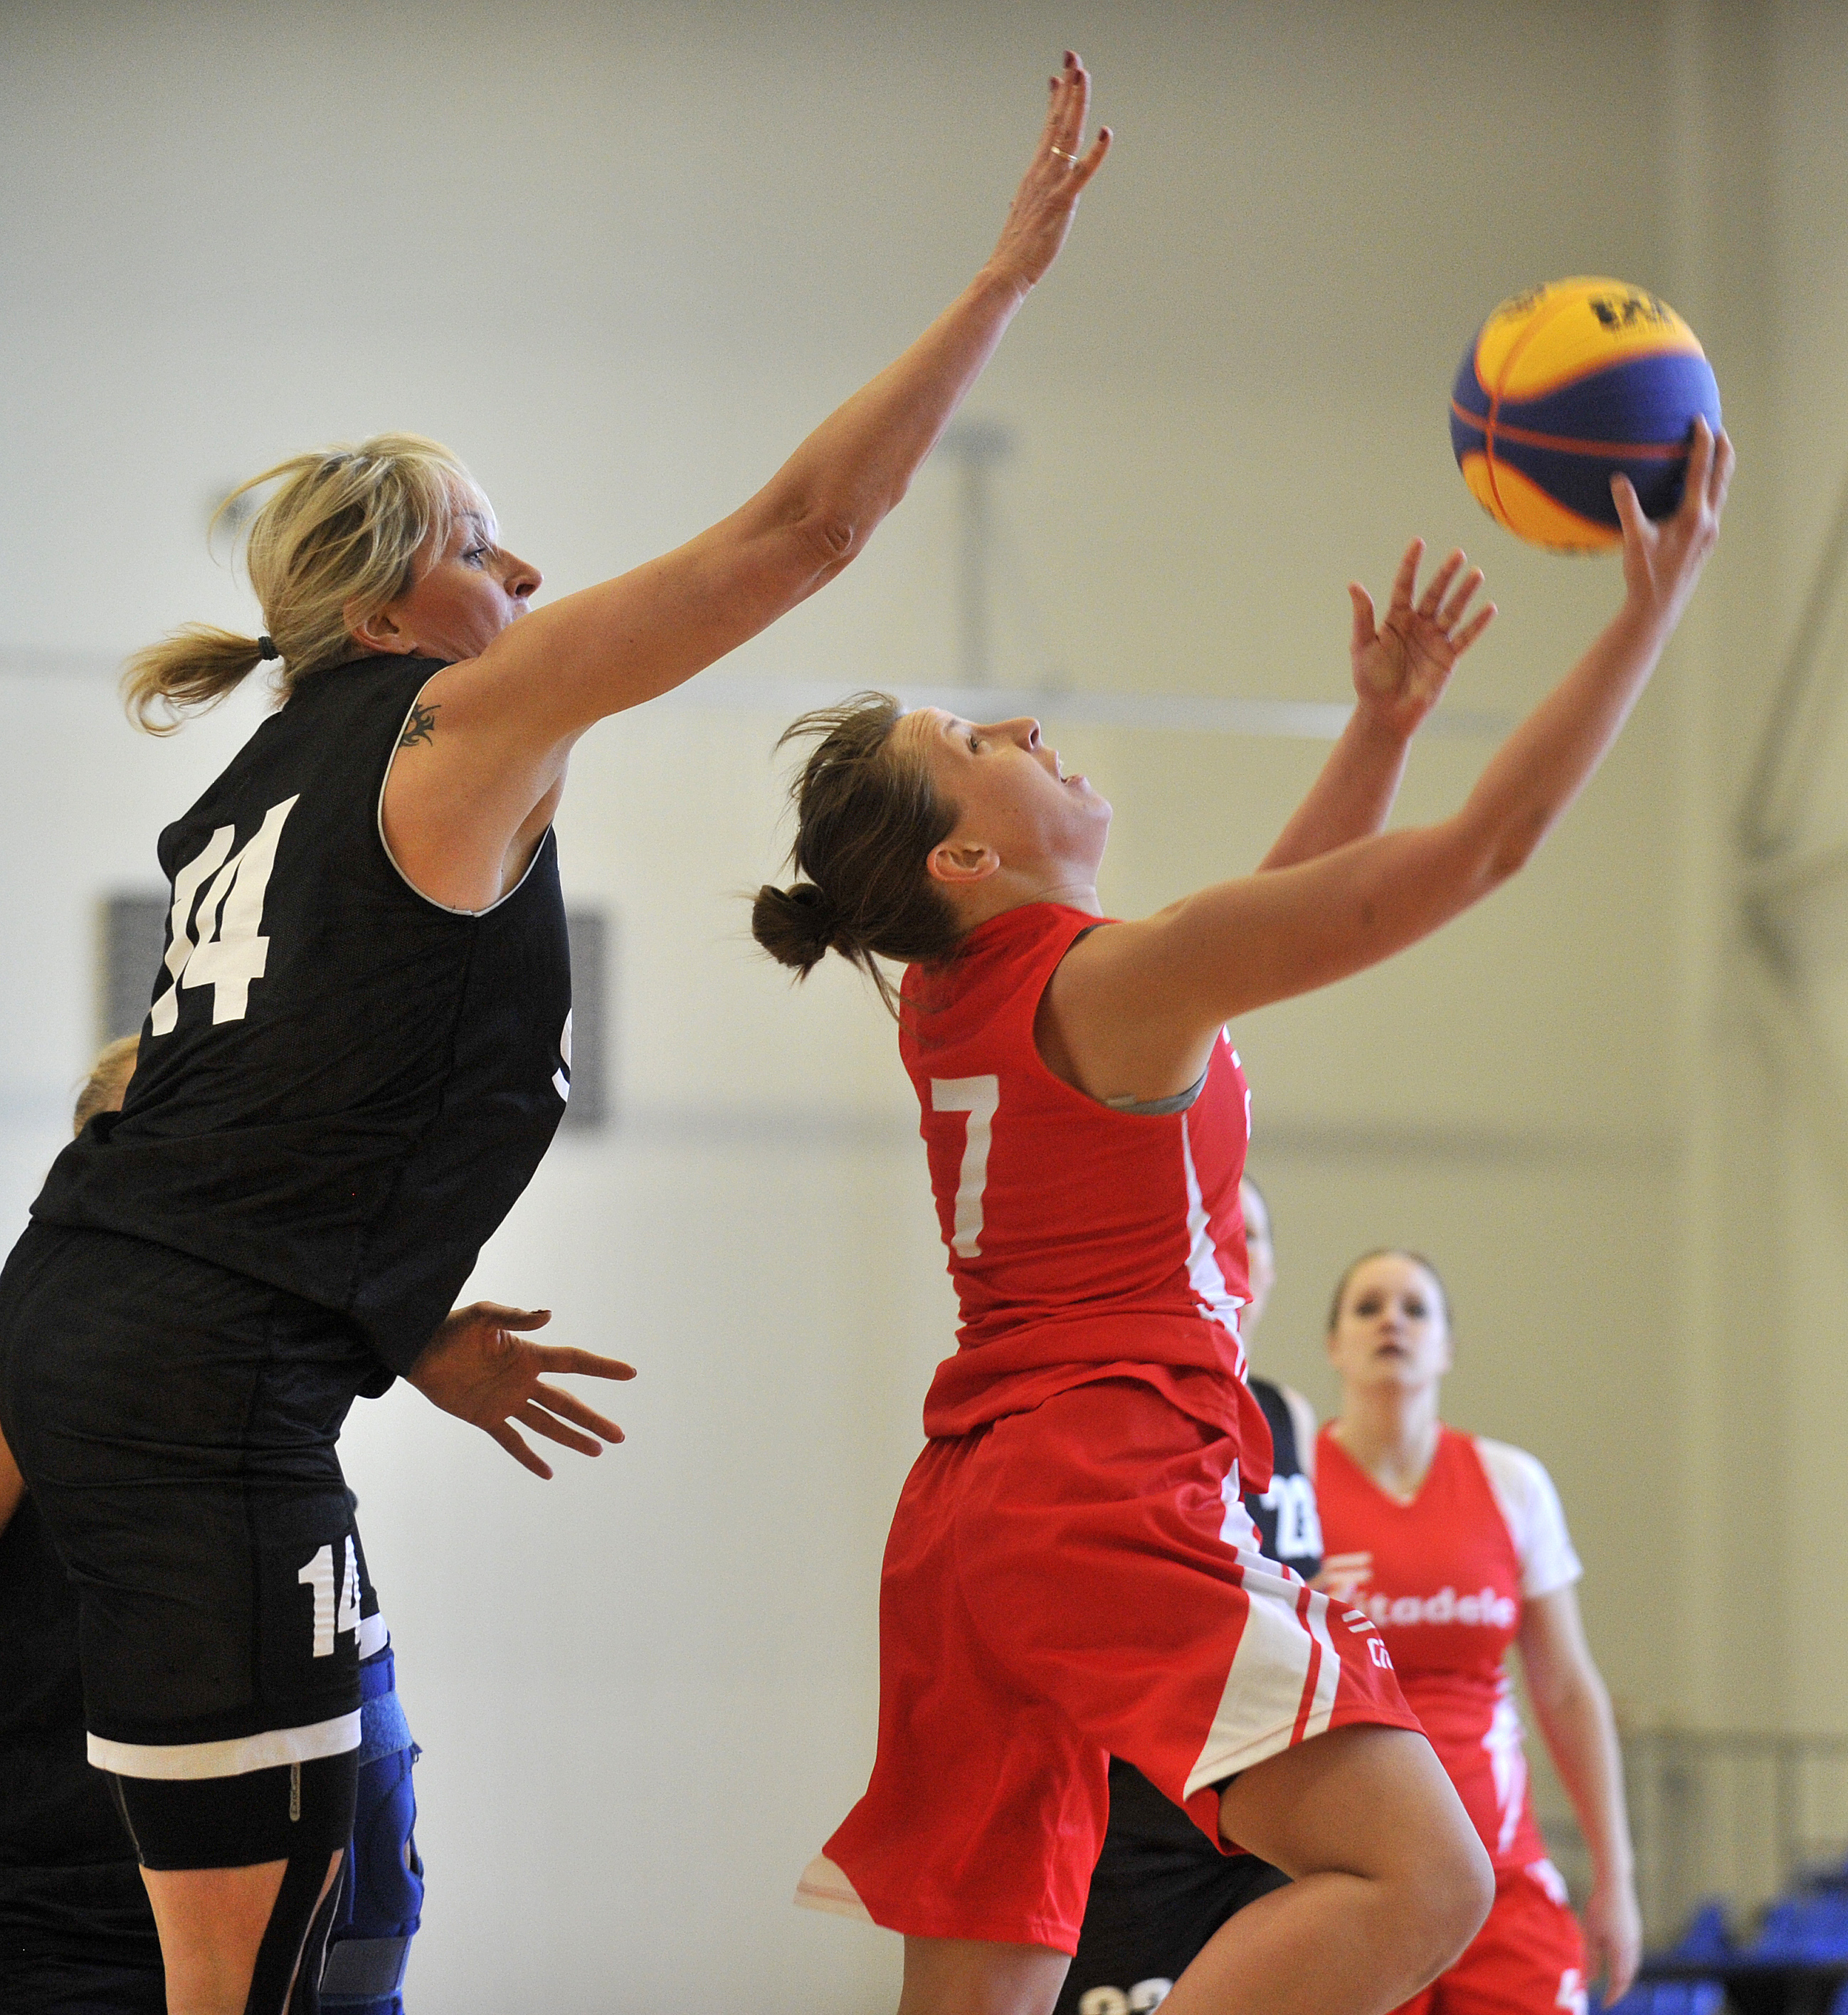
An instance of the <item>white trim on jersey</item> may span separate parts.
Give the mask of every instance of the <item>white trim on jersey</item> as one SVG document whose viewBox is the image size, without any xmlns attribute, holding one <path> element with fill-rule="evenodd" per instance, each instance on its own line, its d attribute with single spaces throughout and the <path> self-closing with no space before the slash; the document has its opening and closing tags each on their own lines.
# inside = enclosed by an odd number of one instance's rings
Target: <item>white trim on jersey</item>
<svg viewBox="0 0 1848 2015">
<path fill-rule="evenodd" d="M 382 1612 L 375 1611 L 372 1615 L 361 1617 L 357 1628 L 357 1647 L 358 1658 L 363 1661 L 386 1649 L 390 1643 L 390 1633 Z"/>
<path fill-rule="evenodd" d="M 1221 1535 L 1237 1552 L 1248 1611 L 1214 1719 L 1185 1783 L 1184 1796 L 1219 1782 L 1282 1750 L 1326 1732 L 1332 1716 L 1341 1677 L 1341 1664 L 1327 1625 L 1328 1597 L 1309 1589 L 1297 1575 L 1257 1552 L 1255 1531 L 1239 1503 L 1235 1468 L 1222 1487 L 1228 1511 Z"/>
<path fill-rule="evenodd" d="M 1500 1821 L 1495 1852 L 1499 1855 L 1507 1854 L 1526 1809 L 1528 1773 L 1524 1750 L 1524 1733 L 1508 1674 L 1504 1670 L 1499 1679 L 1496 1700 L 1489 1727 L 1481 1739 L 1481 1747 L 1488 1754 Z"/>
<path fill-rule="evenodd" d="M 192 1744 L 141 1744 L 118 1742 L 88 1733 L 87 1738 L 88 1761 L 95 1767 L 131 1777 L 166 1780 L 190 1780 L 239 1776 L 258 1770 L 342 1755 L 360 1747 L 361 1715 L 357 1711 L 318 1723 L 261 1733 L 252 1736 Z"/>
<path fill-rule="evenodd" d="M 1512 1446 L 1479 1435 L 1471 1438 L 1513 1543 L 1521 1571 L 1521 1594 L 1528 1600 L 1543 1597 L 1580 1580 L 1584 1570 L 1570 1540 L 1559 1495 L 1543 1465 L 1533 1456 Z"/>
<path fill-rule="evenodd" d="M 1182 1114 L 1181 1133 L 1188 1202 L 1187 1229 L 1189 1241 L 1188 1272 L 1190 1284 L 1209 1315 L 1229 1332 L 1235 1345 L 1237 1376 L 1244 1377 L 1248 1362 L 1239 1330 L 1238 1312 L 1243 1302 L 1229 1291 L 1221 1270 L 1192 1152 L 1189 1132 L 1191 1114 Z"/>
<path fill-rule="evenodd" d="M 431 907 L 447 914 L 470 918 L 487 917 L 517 895 L 537 864 L 546 835 L 543 832 L 519 882 L 494 902 L 476 911 L 443 903 L 417 887 L 396 858 L 386 837 L 383 821 L 383 799 L 397 752 L 403 745 L 402 738 L 430 681 L 423 688 L 420 688 L 406 713 L 379 789 L 376 808 L 376 826 L 379 841 L 390 864 L 411 893 Z"/>
<path fill-rule="evenodd" d="M 872 1922 L 872 1916 L 844 1873 L 825 1855 L 818 1854 L 805 1869 L 798 1881 L 793 1900 L 797 1905 Z"/>
</svg>

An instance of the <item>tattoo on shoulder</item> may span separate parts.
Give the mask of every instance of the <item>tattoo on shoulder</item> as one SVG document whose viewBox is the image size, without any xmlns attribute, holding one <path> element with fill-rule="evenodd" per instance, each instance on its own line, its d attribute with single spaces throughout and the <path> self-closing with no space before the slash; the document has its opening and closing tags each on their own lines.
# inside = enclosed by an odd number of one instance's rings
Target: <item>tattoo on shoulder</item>
<svg viewBox="0 0 1848 2015">
<path fill-rule="evenodd" d="M 397 746 L 403 748 L 433 742 L 436 715 L 440 709 L 440 702 L 429 704 L 419 701 L 414 702 Z"/>
</svg>

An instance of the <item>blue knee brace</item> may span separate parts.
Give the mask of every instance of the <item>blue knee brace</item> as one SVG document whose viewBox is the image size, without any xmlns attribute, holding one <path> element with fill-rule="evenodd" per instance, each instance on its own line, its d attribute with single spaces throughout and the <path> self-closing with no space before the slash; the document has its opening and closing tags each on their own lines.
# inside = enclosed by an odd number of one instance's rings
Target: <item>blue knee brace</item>
<svg viewBox="0 0 1848 2015">
<path fill-rule="evenodd" d="M 357 1808 L 351 1846 L 319 1990 L 322 2008 L 329 2015 L 404 2015 L 401 1990 L 411 1938 L 419 1926 L 425 1884 L 413 1836 L 415 1812 L 412 1768 L 418 1753 L 395 1691 L 393 1654 L 389 1647 L 361 1665 L 361 1738 Z"/>
</svg>

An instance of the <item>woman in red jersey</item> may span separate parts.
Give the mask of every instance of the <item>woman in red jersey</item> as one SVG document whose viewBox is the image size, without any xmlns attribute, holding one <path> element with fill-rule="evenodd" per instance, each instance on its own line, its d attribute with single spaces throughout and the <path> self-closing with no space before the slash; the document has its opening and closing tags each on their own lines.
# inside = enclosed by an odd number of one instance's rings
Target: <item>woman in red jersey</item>
<svg viewBox="0 0 1848 2015">
<path fill-rule="evenodd" d="M 899 1022 L 963 1322 L 926 1402 L 926 1445 L 901 1494 L 883 1570 L 879 1746 L 869 1790 L 803 1879 L 804 1901 L 872 1919 L 907 1936 L 901 2015 L 1043 2015 L 1059 1992 L 1104 1827 L 1106 1756 L 1124 1758 L 1203 1827 L 1294 1877 L 1223 1926 L 1175 1985 L 1172 2015 L 1236 2008 L 1275 2015 L 1384 2015 L 1436 1976 L 1475 1935 L 1493 1898 L 1491 1871 L 1474 1826 L 1400 1694 L 1377 1627 L 1262 1559 L 1239 1492 L 1264 1484 L 1269 1439 L 1245 1383 L 1236 1315 L 1246 1286 L 1238 1196 L 1248 1095 L 1224 1027 L 1231 1017 L 1341 979 L 1423 937 L 1515 872 L 1594 770 L 1654 668 L 1716 538 L 1732 454 L 1697 426 L 1681 508 L 1652 524 L 1620 480 L 1626 596 L 1617 617 L 1492 760 L 1459 814 L 1419 829 L 1382 832 L 1414 730 L 1491 612 L 1469 612 L 1480 579 L 1454 554 L 1415 600 L 1418 546 L 1407 552 L 1383 624 L 1355 587 L 1353 652 L 1358 706 L 1322 774 L 1256 875 L 1212 886 L 1142 921 L 1106 920 L 1095 889 L 1111 809 L 1082 776 L 1068 776 L 1030 719 L 980 725 L 871 694 L 796 725 L 820 735 L 797 784 L 796 885 L 759 893 L 753 930 L 766 950 L 804 972 L 833 949 L 877 977 L 879 957 L 908 960 Z"/>
<path fill-rule="evenodd" d="M 1453 1431 L 1438 1418 L 1439 1387 L 1451 1363 L 1447 1295 L 1433 1268 L 1418 1255 L 1382 1250 L 1357 1259 L 1342 1277 L 1330 1309 L 1327 1347 L 1342 1384 L 1341 1410 L 1320 1435 L 1319 1484 L 1328 1557 L 1320 1586 L 1369 1616 L 1388 1643 L 1402 1686 L 1468 1811 L 1495 1869 L 1495 1900 L 1484 1927 L 1457 1961 L 1406 2006 L 1415 2015 L 1583 2015 L 1589 1981 L 1605 1978 L 1607 2003 L 1621 1996 L 1634 1977 L 1641 1938 L 1620 1761 L 1607 1694 L 1584 1642 L 1574 1586 L 1581 1572 L 1552 1484 L 1535 1458 L 1505 1444 Z M 1531 1808 L 1519 1714 L 1505 1659 L 1515 1644 L 1548 1747 L 1579 1817 L 1595 1873 L 1582 1938 Z"/>
</svg>

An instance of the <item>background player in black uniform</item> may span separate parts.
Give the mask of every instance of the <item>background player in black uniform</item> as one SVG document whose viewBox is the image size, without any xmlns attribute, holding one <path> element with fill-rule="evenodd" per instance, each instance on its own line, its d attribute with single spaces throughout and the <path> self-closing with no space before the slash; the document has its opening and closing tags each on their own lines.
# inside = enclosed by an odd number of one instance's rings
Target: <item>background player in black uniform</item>
<svg viewBox="0 0 1848 2015">
<path fill-rule="evenodd" d="M 1284 1884 L 1289 1878 L 1253 1856 L 1222 1856 L 1184 1813 L 1123 1758 L 1111 1758 L 1109 1828 L 1093 1878 L 1080 1942 L 1055 2007 L 1054 2015 L 1139 2015 L 1159 2006 L 1177 1978 L 1227 1919 L 1248 1902 Z M 1264 1553 L 1311 1580 L 1322 1565 L 1313 1474 L 1317 1419 L 1308 1402 L 1293 1389 L 1254 1375 L 1248 1381 L 1270 1424 L 1273 1443 L 1273 1480 L 1265 1492 L 1244 1497 Z M 1249 1264 L 1249 1298 L 1240 1314 L 1240 1332 L 1248 1347 L 1275 1282 L 1275 1252 L 1267 1203 L 1249 1176 L 1239 1184 Z"/>
<path fill-rule="evenodd" d="M 912 347 L 819 428 L 755 498 L 676 551 L 528 616 L 539 573 L 501 545 L 487 501 L 446 451 L 401 435 L 279 465 L 247 546 L 265 633 L 255 638 L 194 625 L 130 666 L 128 696 L 145 724 L 214 700 L 274 657 L 285 702 L 160 843 L 172 899 L 166 954 L 123 1112 L 95 1119 L 57 1161 L 0 1281 L 0 1425 L 78 1590 L 88 1757 L 110 1774 L 159 1922 L 171 2015 L 271 2015 L 311 1989 L 353 1816 L 361 1731 L 358 1536 L 333 1446 L 351 1401 L 401 1374 L 543 1475 L 521 1426 L 591 1455 L 620 1430 L 541 1374 L 631 1375 L 613 1360 L 520 1338 L 544 1313 L 430 1341 L 554 1132 L 570 1084 L 570 971 L 552 825 L 574 740 L 599 719 L 671 688 L 750 637 L 840 571 L 902 494 L 1021 304 L 1055 258 L 1109 135 L 1084 150 L 1089 80 L 1070 52 L 999 242 L 975 280 Z"/>
</svg>

